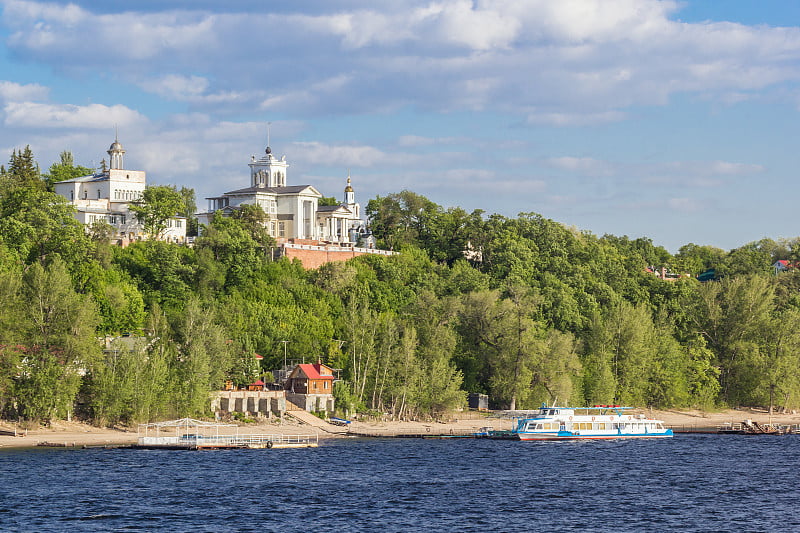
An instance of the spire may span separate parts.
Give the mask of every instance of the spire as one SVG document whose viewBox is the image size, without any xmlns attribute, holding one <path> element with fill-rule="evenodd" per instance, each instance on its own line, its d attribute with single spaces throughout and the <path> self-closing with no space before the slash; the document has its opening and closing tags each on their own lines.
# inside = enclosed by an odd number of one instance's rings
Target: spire
<svg viewBox="0 0 800 533">
<path fill-rule="evenodd" d="M 267 155 L 271 154 L 270 142 L 271 128 L 271 122 L 267 122 L 267 132 L 268 136 L 267 141 L 267 146 L 265 151 Z"/>
</svg>

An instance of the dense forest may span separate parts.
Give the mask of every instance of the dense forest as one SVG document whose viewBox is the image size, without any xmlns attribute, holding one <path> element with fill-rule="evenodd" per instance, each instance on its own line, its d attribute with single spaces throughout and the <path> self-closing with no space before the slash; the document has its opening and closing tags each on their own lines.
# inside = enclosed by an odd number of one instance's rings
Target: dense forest
<svg viewBox="0 0 800 533">
<path fill-rule="evenodd" d="M 209 413 L 208 393 L 230 379 L 240 386 L 268 374 L 288 360 L 322 361 L 344 372 L 336 387 L 337 404 L 342 410 L 381 413 L 398 418 L 434 417 L 465 404 L 467 392 L 487 393 L 496 408 L 529 408 L 543 401 L 577 405 L 614 403 L 638 406 L 711 408 L 746 404 L 788 409 L 800 406 L 800 270 L 777 273 L 772 266 L 777 259 L 800 261 L 800 240 L 776 242 L 767 238 L 730 251 L 688 243 L 674 255 L 645 238 L 597 236 L 527 212 L 513 218 L 442 207 L 413 192 L 403 191 L 371 200 L 365 209 L 379 246 L 401 252 L 391 257 L 367 255 L 305 271 L 298 262 L 270 259 L 272 240 L 263 228 L 264 213 L 257 208 L 242 210 L 235 218 L 216 217 L 190 247 L 148 239 L 123 248 L 112 244 L 110 227 L 100 222 L 87 229 L 74 219 L 71 205 L 52 192 L 52 183 L 92 172 L 75 164 L 67 151 L 43 175 L 28 148 L 14 153 L 0 172 L 0 412 L 6 418 L 44 421 L 74 416 L 101 424 L 128 423 Z M 157 233 L 159 209 L 194 213 L 193 191 L 160 186 L 135 207 Z M 664 280 L 652 273 L 662 269 L 687 276 Z M 714 268 L 714 278 L 701 283 L 695 276 Z"/>
</svg>

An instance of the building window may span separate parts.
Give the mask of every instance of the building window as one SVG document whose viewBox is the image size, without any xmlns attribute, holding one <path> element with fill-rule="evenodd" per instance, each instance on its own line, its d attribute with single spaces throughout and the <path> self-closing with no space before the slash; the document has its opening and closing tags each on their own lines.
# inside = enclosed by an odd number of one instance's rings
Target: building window
<svg viewBox="0 0 800 533">
<path fill-rule="evenodd" d="M 281 237 L 285 237 L 285 222 L 282 221 L 278 223 L 278 236 Z"/>
<path fill-rule="evenodd" d="M 74 201 L 74 191 L 70 191 L 70 201 Z"/>
<path fill-rule="evenodd" d="M 84 192 L 84 198 L 85 200 L 88 199 L 88 192 L 86 189 Z"/>
<path fill-rule="evenodd" d="M 99 188 L 97 191 L 97 198 L 98 200 L 101 199 L 101 191 Z"/>
<path fill-rule="evenodd" d="M 176 220 L 175 225 L 176 223 L 176 228 L 181 228 L 182 226 L 182 221 L 180 220 Z"/>
</svg>

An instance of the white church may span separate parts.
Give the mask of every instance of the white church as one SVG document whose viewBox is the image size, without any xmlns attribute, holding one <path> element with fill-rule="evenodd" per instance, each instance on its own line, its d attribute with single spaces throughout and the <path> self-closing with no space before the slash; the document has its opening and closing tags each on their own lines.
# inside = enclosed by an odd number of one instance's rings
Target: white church
<svg viewBox="0 0 800 533">
<path fill-rule="evenodd" d="M 107 152 L 109 156 L 109 168 L 104 168 L 92 175 L 80 177 L 55 183 L 55 192 L 68 200 L 76 209 L 75 217 L 83 224 L 90 225 L 98 221 L 104 221 L 115 228 L 117 243 L 124 245 L 131 242 L 151 237 L 145 234 L 143 227 L 129 209 L 130 203 L 139 200 L 146 187 L 146 176 L 144 171 L 128 170 L 124 168 L 124 156 L 126 152 L 116 137 L 114 142 Z M 159 239 L 182 244 L 186 241 L 186 218 L 176 216 L 168 221 L 168 226 Z"/>
<path fill-rule="evenodd" d="M 224 193 L 220 196 L 208 198 L 208 212 L 197 214 L 200 224 L 209 225 L 215 213 L 220 212 L 226 216 L 243 204 L 259 205 L 269 217 L 268 232 L 280 244 L 288 243 L 303 244 L 335 244 L 341 246 L 351 246 L 360 245 L 370 247 L 374 244 L 362 219 L 360 206 L 355 200 L 355 195 L 349 174 L 342 204 L 334 206 L 319 206 L 319 199 L 323 196 L 313 185 L 287 185 L 288 164 L 284 155 L 278 159 L 267 145 L 264 156 L 259 159 L 252 155 L 250 163 L 250 187 Z"/>
</svg>

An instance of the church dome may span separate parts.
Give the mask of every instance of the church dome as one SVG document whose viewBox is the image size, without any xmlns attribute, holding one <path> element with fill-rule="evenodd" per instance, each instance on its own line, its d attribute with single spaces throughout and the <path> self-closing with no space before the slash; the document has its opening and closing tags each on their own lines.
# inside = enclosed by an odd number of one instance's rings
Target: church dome
<svg viewBox="0 0 800 533">
<path fill-rule="evenodd" d="M 109 151 L 120 151 L 124 150 L 121 144 L 116 139 L 112 144 L 109 149 Z"/>
<path fill-rule="evenodd" d="M 345 192 L 348 193 L 354 192 L 354 191 L 351 185 L 351 180 L 349 176 L 347 180 L 347 185 L 345 189 Z"/>
</svg>

